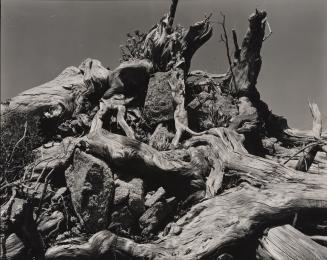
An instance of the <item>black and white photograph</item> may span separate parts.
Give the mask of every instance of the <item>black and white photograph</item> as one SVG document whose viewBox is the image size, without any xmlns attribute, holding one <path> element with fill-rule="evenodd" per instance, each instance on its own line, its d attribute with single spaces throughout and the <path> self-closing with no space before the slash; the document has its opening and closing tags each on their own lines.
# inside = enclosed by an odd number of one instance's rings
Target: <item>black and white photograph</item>
<svg viewBox="0 0 327 260">
<path fill-rule="evenodd" d="M 0 217 L 0 260 L 308 260 L 327 260 L 327 0 L 1 0 Z"/>
</svg>

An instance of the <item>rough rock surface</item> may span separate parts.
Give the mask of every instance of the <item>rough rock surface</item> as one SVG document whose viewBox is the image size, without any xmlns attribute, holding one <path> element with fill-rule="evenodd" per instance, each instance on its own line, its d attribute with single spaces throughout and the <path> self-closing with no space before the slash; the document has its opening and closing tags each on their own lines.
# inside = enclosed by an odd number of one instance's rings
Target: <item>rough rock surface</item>
<svg viewBox="0 0 327 260">
<path fill-rule="evenodd" d="M 144 194 L 144 182 L 142 179 L 138 178 L 132 178 L 131 180 L 127 181 L 119 180 L 119 179 L 115 181 L 116 189 L 115 188 L 114 204 L 115 206 L 120 205 L 124 203 L 127 203 L 127 205 L 130 210 L 135 216 L 139 216 L 145 211 L 145 207 L 144 205 L 145 201 Z"/>
<path fill-rule="evenodd" d="M 129 186 L 125 182 L 118 180 L 116 181 L 115 182 L 116 187 L 115 189 L 114 202 L 114 206 L 117 206 L 127 202 L 128 201 L 129 191 Z"/>
<path fill-rule="evenodd" d="M 156 72 L 150 79 L 147 93 L 145 101 L 144 112 L 144 116 L 146 121 L 148 125 L 152 126 L 152 127 L 162 122 L 165 122 L 174 118 L 174 113 L 173 100 L 169 83 L 171 76 L 171 72 Z"/>
<path fill-rule="evenodd" d="M 166 190 L 165 192 L 164 188 L 161 187 L 152 195 L 148 197 L 150 198 L 146 199 L 145 204 L 146 207 L 150 207 L 154 205 L 155 203 L 164 198 L 164 197 L 166 193 Z"/>
<path fill-rule="evenodd" d="M 156 230 L 156 229 L 160 227 L 169 215 L 173 209 L 173 207 L 175 203 L 175 198 L 169 198 L 169 199 L 162 201 L 158 201 L 155 203 L 140 217 L 139 222 L 140 226 L 143 230 L 143 234 L 146 234 Z"/>
<path fill-rule="evenodd" d="M 169 150 L 171 145 L 172 139 L 174 138 L 174 134 L 170 132 L 169 132 L 168 128 L 164 126 L 161 124 L 159 124 L 153 133 L 150 138 L 149 143 L 152 147 L 160 151 Z"/>
<path fill-rule="evenodd" d="M 238 114 L 238 108 L 236 103 L 232 96 L 226 94 L 221 91 L 217 82 L 213 79 L 207 78 L 203 78 L 203 76 L 189 76 L 186 81 L 187 99 L 188 103 L 186 108 L 191 116 L 189 121 L 192 126 L 191 128 L 197 129 L 200 131 L 210 128 L 215 127 L 228 127 L 230 119 Z"/>
<path fill-rule="evenodd" d="M 133 233 L 137 230 L 138 226 L 137 222 L 139 217 L 144 213 L 145 209 L 144 187 L 144 183 L 142 179 L 138 178 L 133 178 L 128 180 L 121 180 L 119 179 L 115 180 L 115 184 L 114 207 L 114 211 L 111 215 L 111 222 L 109 228 L 118 232 L 122 231 L 122 230 L 129 233 Z"/>
<path fill-rule="evenodd" d="M 68 167 L 69 161 L 74 151 L 75 145 L 78 143 L 79 139 L 74 138 L 68 137 L 59 142 L 51 142 L 44 145 L 34 150 L 35 156 L 35 162 L 27 167 L 35 169 L 33 170 L 34 174 L 33 179 L 38 178 L 43 171 L 48 172 L 53 169 L 64 168 Z"/>
<path fill-rule="evenodd" d="M 145 207 L 144 205 L 145 201 L 144 194 L 144 182 L 142 179 L 138 178 L 134 178 L 129 182 L 130 190 L 129 188 L 129 193 L 128 206 L 129 208 L 135 216 L 139 216 L 145 211 Z"/>
<path fill-rule="evenodd" d="M 137 223 L 137 219 L 131 212 L 128 207 L 129 206 L 121 206 L 120 208 L 115 211 L 111 214 L 111 222 L 109 228 L 110 230 L 114 230 L 119 231 L 117 230 L 122 230 L 133 233 Z"/>
<path fill-rule="evenodd" d="M 95 232 L 107 227 L 113 198 L 114 186 L 113 176 L 111 171 L 107 164 L 100 160 L 77 149 L 75 152 L 72 164 L 65 172 L 67 186 L 71 193 L 71 197 L 74 208 L 81 221 L 82 221 L 89 232 Z"/>
</svg>

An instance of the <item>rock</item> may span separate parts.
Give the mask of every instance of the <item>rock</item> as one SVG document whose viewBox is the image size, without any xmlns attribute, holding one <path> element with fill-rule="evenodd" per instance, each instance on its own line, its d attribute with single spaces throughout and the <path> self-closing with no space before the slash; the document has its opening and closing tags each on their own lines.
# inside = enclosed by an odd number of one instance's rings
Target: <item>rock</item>
<svg viewBox="0 0 327 260">
<path fill-rule="evenodd" d="M 161 186 L 156 192 L 145 201 L 145 206 L 149 208 L 150 207 L 154 205 L 155 203 L 164 198 L 164 197 L 166 193 L 166 192 Z"/>
<path fill-rule="evenodd" d="M 171 212 L 172 212 L 174 204 L 175 204 L 176 200 L 174 197 L 171 198 L 164 201 L 159 201 L 157 202 L 151 207 L 139 218 L 139 222 L 140 226 L 143 230 L 142 233 L 145 234 L 156 231 L 164 222 Z"/>
<path fill-rule="evenodd" d="M 156 72 L 150 79 L 147 94 L 145 99 L 144 112 L 144 116 L 147 124 L 153 127 L 162 122 L 165 122 L 174 118 L 174 111 L 173 100 L 170 86 L 168 82 L 171 78 L 171 72 Z"/>
<path fill-rule="evenodd" d="M 128 201 L 129 189 L 126 187 L 117 186 L 115 190 L 115 194 L 114 205 L 117 206 L 123 204 Z"/>
<path fill-rule="evenodd" d="M 137 223 L 138 218 L 144 213 L 145 209 L 144 202 L 145 204 L 144 193 L 144 183 L 142 179 L 138 178 L 133 178 L 130 180 L 124 180 L 117 179 L 115 182 L 116 187 L 115 192 L 114 204 L 115 210 L 111 215 L 111 223 L 109 229 L 115 232 L 119 232 L 123 230 L 129 232 L 134 232 L 138 226 Z"/>
<path fill-rule="evenodd" d="M 109 227 L 110 230 L 120 230 L 122 229 L 126 231 L 130 231 L 136 227 L 137 223 L 137 218 L 135 218 L 135 217 L 128 208 L 127 206 L 123 206 L 123 207 L 115 211 L 111 214 L 111 223 Z"/>
<path fill-rule="evenodd" d="M 123 181 L 119 179 L 118 178 L 115 182 L 116 186 L 115 192 L 114 205 L 118 205 L 123 204 L 125 201 L 127 205 L 132 214 L 133 214 L 137 217 L 139 217 L 145 211 L 145 207 L 144 205 L 145 201 L 144 194 L 144 183 L 142 179 L 138 178 L 132 178 L 132 179 L 127 182 L 128 181 Z"/>
<path fill-rule="evenodd" d="M 115 182 L 116 185 L 114 199 L 114 205 L 116 206 L 124 203 L 128 201 L 129 191 L 129 187 L 126 183 L 119 180 Z"/>
<path fill-rule="evenodd" d="M 34 168 L 34 175 L 32 176 L 32 180 L 36 180 L 43 171 L 48 172 L 53 169 L 57 169 L 60 168 L 65 169 L 68 165 L 70 163 L 69 160 L 72 156 L 75 146 L 79 142 L 79 138 L 68 137 L 59 142 L 52 142 L 44 145 L 34 150 L 35 156 L 35 162 L 28 166 L 30 168 Z"/>
<path fill-rule="evenodd" d="M 138 178 L 134 178 L 129 182 L 130 186 L 129 196 L 128 203 L 129 209 L 131 210 L 134 215 L 138 217 L 142 215 L 145 210 L 145 204 L 144 206 L 145 201 L 144 196 L 144 183 L 142 179 Z"/>
<path fill-rule="evenodd" d="M 149 141 L 149 145 L 156 149 L 160 151 L 169 150 L 171 146 L 172 139 L 174 138 L 174 133 L 169 132 L 167 128 L 160 123 L 156 128 L 156 129 L 151 136 Z"/>
<path fill-rule="evenodd" d="M 188 76 L 186 80 L 186 87 L 187 93 L 186 97 L 187 105 L 186 107 L 188 111 L 192 116 L 189 121 L 191 129 L 195 129 L 201 131 L 214 127 L 228 127 L 230 119 L 238 114 L 238 108 L 236 103 L 231 96 L 225 94 L 220 90 L 219 83 L 210 78 L 203 79 L 203 76 L 199 75 Z"/>
<path fill-rule="evenodd" d="M 188 111 L 193 115 L 192 120 L 192 124 L 195 124 L 195 128 L 199 129 L 200 131 L 214 127 L 227 127 L 230 119 L 234 116 L 238 114 L 237 106 L 233 103 L 233 99 L 229 96 L 222 95 L 218 93 L 211 93 L 209 96 L 207 92 L 202 92 L 191 101 L 187 107 Z"/>
<path fill-rule="evenodd" d="M 90 155 L 80 151 L 79 149 L 76 149 L 74 156 L 72 165 L 65 171 L 66 180 L 68 189 L 70 190 L 72 202 L 74 209 L 87 230 L 94 233 L 107 227 L 109 218 L 110 209 L 112 205 L 114 190 L 114 186 L 113 175 L 110 169 L 106 163 Z"/>
<path fill-rule="evenodd" d="M 212 96 L 207 92 L 204 91 L 202 92 L 191 101 L 188 105 L 188 107 L 194 110 L 198 109 L 200 106 L 208 100 L 212 98 Z"/>
</svg>

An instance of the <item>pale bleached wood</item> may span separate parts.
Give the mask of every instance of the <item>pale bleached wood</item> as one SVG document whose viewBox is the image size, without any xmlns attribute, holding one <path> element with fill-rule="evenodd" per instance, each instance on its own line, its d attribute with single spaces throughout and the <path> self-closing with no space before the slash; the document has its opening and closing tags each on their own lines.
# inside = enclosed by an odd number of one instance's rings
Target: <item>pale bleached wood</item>
<svg viewBox="0 0 327 260">
<path fill-rule="evenodd" d="M 311 114 L 313 118 L 313 129 L 312 127 L 313 136 L 318 139 L 322 138 L 321 137 L 322 131 L 322 119 L 320 111 L 317 104 L 309 102 L 309 106 Z"/>
<path fill-rule="evenodd" d="M 280 226 L 270 229 L 264 237 L 260 239 L 260 243 L 259 247 L 257 251 L 258 255 L 258 259 L 267 259 L 280 260 L 284 259 L 311 260 L 322 260 L 327 259 L 327 248 L 322 246 L 315 242 L 309 237 L 305 235 L 290 225 L 283 225 L 285 226 Z"/>
<path fill-rule="evenodd" d="M 4 114 L 21 113 L 32 115 L 36 115 L 50 119 L 55 118 L 62 120 L 73 115 L 76 115 L 81 112 L 85 103 L 89 102 L 88 97 L 90 95 L 100 96 L 109 88 L 108 83 L 109 71 L 103 67 L 99 60 L 86 59 L 79 67 L 68 67 L 53 80 L 39 86 L 27 90 L 12 98 L 9 103 L 8 107 L 5 109 Z"/>
<path fill-rule="evenodd" d="M 222 253 L 226 246 L 232 246 L 249 236 L 259 234 L 265 228 L 281 222 L 287 223 L 288 219 L 298 211 L 305 212 L 318 210 L 327 212 L 327 176 L 306 175 L 272 161 L 248 154 L 244 150 L 240 142 L 241 138 L 232 130 L 221 128 L 209 130 L 209 134 L 193 138 L 185 144 L 186 148 L 208 149 L 210 143 L 210 148 L 215 150 L 216 154 L 224 168 L 235 171 L 241 184 L 237 187 L 226 191 L 219 196 L 214 197 L 197 204 L 190 209 L 188 213 L 173 225 L 168 235 L 152 243 L 144 244 L 138 244 L 129 239 L 121 238 L 104 231 L 95 235 L 101 238 L 96 245 L 91 242 L 81 246 L 59 247 L 49 249 L 46 259 L 58 259 L 63 255 L 69 256 L 70 251 L 74 251 L 74 257 L 83 255 L 79 249 L 87 247 L 89 252 L 97 252 L 100 248 L 107 253 L 111 252 L 111 241 L 115 239 L 115 250 L 131 257 L 150 259 L 202 259 Z M 92 141 L 93 149 L 98 148 L 102 155 L 113 153 L 107 145 L 105 149 Z M 113 162 L 121 157 L 110 157 Z M 154 163 L 147 160 L 143 162 L 150 165 Z M 92 253 L 95 257 L 98 253 Z"/>
</svg>

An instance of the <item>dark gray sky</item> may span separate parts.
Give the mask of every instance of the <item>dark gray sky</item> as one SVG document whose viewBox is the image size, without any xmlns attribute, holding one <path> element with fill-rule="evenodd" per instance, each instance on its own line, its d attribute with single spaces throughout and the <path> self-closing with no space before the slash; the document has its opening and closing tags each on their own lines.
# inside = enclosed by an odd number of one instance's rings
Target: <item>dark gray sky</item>
<svg viewBox="0 0 327 260">
<path fill-rule="evenodd" d="M 1 0 L 1 100 L 11 97 L 22 91 L 50 80 L 60 73 L 67 66 L 78 65 L 87 57 L 99 59 L 104 65 L 113 68 L 118 65 L 120 56 L 119 45 L 125 42 L 126 33 L 138 29 L 147 31 L 168 9 L 171 0 L 98 0 Z M 327 0 L 180 0 L 176 16 L 176 22 L 186 26 L 203 18 L 204 14 L 213 13 L 213 20 L 220 19 L 219 14 L 220 10 L 226 14 L 228 28 L 236 27 L 241 41 L 247 26 L 247 17 L 257 8 L 267 10 L 273 34 L 264 44 L 262 52 L 263 64 L 257 86 L 263 100 L 267 102 L 274 113 L 286 116 L 291 126 L 302 128 L 311 128 L 311 118 L 307 104 L 308 98 L 317 102 L 326 122 L 327 120 Z M 224 46 L 218 42 L 219 28 L 214 24 L 214 36 L 193 58 L 192 69 L 200 69 L 221 73 L 226 72 L 227 64 Z"/>
</svg>

